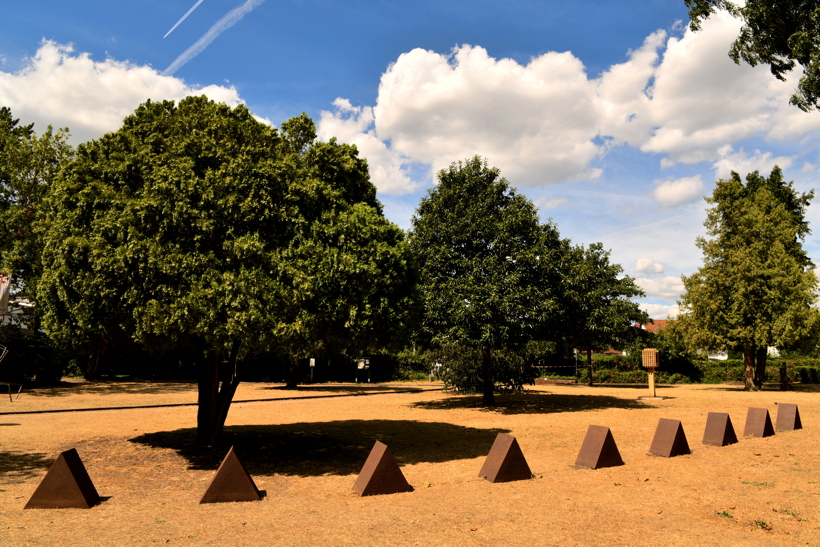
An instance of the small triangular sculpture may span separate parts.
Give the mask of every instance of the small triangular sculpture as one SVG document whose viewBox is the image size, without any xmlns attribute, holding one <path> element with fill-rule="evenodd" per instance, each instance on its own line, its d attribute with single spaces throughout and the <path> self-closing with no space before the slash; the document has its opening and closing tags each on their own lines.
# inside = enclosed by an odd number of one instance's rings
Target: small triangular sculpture
<svg viewBox="0 0 820 547">
<path fill-rule="evenodd" d="M 392 453 L 388 447 L 377 440 L 353 486 L 353 490 L 361 496 L 379 495 L 413 491 L 413 487 L 407 482 Z"/>
<path fill-rule="evenodd" d="M 796 404 L 784 403 L 780 403 L 778 407 L 776 423 L 776 431 L 788 431 L 802 429 L 802 424 L 798 408 Z"/>
<path fill-rule="evenodd" d="M 60 454 L 43 479 L 26 505 L 25 509 L 81 508 L 86 509 L 98 504 L 101 500 L 76 450 L 71 449 Z"/>
<path fill-rule="evenodd" d="M 533 475 L 515 437 L 499 432 L 478 476 L 493 483 L 532 479 Z"/>
<path fill-rule="evenodd" d="M 708 416 L 702 444 L 718 446 L 724 446 L 738 442 L 735 431 L 728 413 L 723 413 L 709 412 Z"/>
<path fill-rule="evenodd" d="M 208 486 L 200 502 L 201 504 L 208 503 L 255 501 L 262 499 L 260 493 L 254 482 L 243 463 L 234 450 L 232 446 Z"/>
<path fill-rule="evenodd" d="M 764 408 L 749 407 L 744 431 L 744 436 L 748 436 L 765 437 L 774 435 L 774 430 L 768 409 Z"/>
<path fill-rule="evenodd" d="M 602 426 L 590 425 L 575 463 L 576 466 L 587 467 L 593 469 L 623 465 L 624 463 L 609 428 Z"/>
<path fill-rule="evenodd" d="M 672 457 L 689 454 L 691 453 L 681 421 L 679 420 L 660 418 L 656 430 L 650 449 L 651 454 L 664 457 Z"/>
</svg>

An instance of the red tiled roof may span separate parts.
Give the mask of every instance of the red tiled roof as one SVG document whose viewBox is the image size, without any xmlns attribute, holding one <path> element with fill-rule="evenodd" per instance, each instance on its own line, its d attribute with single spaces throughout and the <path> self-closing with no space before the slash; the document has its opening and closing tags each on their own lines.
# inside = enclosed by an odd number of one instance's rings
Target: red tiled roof
<svg viewBox="0 0 820 547">
<path fill-rule="evenodd" d="M 670 320 L 653 320 L 653 322 L 648 324 L 640 325 L 640 328 L 642 328 L 648 332 L 657 333 L 664 328 L 665 328 Z"/>
</svg>

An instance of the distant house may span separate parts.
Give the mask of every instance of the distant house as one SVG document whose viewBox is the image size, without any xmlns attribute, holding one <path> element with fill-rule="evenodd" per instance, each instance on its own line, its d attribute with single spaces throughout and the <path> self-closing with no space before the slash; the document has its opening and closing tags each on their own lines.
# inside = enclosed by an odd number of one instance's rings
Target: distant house
<svg viewBox="0 0 820 547">
<path fill-rule="evenodd" d="M 676 320 L 653 320 L 653 322 L 648 324 L 641 324 L 640 327 L 648 332 L 655 334 Z M 709 360 L 728 360 L 728 351 L 718 351 L 706 354 Z M 698 350 L 697 353 L 702 354 L 703 350 Z"/>
<path fill-rule="evenodd" d="M 653 320 L 653 322 L 646 324 L 641 324 L 635 325 L 644 330 L 651 333 L 656 334 L 661 330 L 667 326 L 672 320 Z"/>
</svg>

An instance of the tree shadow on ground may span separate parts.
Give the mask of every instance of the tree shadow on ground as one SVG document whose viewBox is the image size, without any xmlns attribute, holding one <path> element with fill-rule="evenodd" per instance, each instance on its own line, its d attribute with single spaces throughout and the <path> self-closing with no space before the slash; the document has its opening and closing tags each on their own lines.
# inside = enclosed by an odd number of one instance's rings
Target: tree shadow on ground
<svg viewBox="0 0 820 547">
<path fill-rule="evenodd" d="M 308 476 L 358 474 L 377 439 L 387 445 L 400 465 L 428 462 L 439 462 L 487 456 L 498 432 L 509 432 L 503 429 L 481 429 L 445 423 L 392 420 L 346 420 L 330 422 L 236 426 L 226 427 L 223 441 L 216 447 L 202 447 L 195 444 L 196 429 L 190 428 L 144 434 L 129 441 L 158 448 L 172 449 L 188 460 L 191 469 L 216 470 L 230 447 L 234 446 L 251 474 L 268 475 L 274 474 Z"/>
<path fill-rule="evenodd" d="M 643 402 L 604 395 L 566 395 L 537 392 L 526 392 L 512 395 L 499 395 L 495 396 L 496 404 L 492 406 L 485 406 L 481 396 L 458 395 L 443 399 L 428 401 L 420 401 L 408 405 L 414 408 L 431 410 L 472 409 L 509 415 L 518 414 L 540 414 L 596 410 L 609 408 L 626 409 L 643 409 L 652 408 Z"/>
<path fill-rule="evenodd" d="M 603 384 L 597 383 L 592 386 L 580 383 L 578 384 L 572 384 L 573 387 L 589 387 L 601 389 L 638 389 L 648 391 L 648 383 L 632 383 L 628 384 L 624 383 L 620 384 L 616 383 L 609 383 Z M 673 389 L 676 384 L 659 384 L 655 384 L 656 389 Z"/>
<path fill-rule="evenodd" d="M 320 385 L 302 385 L 295 388 L 288 388 L 283 385 L 261 388 L 265 390 L 280 391 L 286 393 L 302 393 L 300 394 L 333 392 L 356 393 L 381 392 L 391 391 L 412 392 L 420 392 L 433 389 L 441 389 L 441 385 L 430 384 L 423 387 L 415 385 L 400 386 L 392 385 L 366 384 L 361 385 L 353 384 L 324 384 Z"/>
<path fill-rule="evenodd" d="M 48 455 L 41 453 L 25 453 L 0 451 L 0 483 L 7 484 L 21 482 L 33 476 L 38 475 L 42 469 L 48 469 L 54 463 L 55 459 Z"/>
<path fill-rule="evenodd" d="M 820 384 L 791 384 L 791 390 L 781 390 L 780 383 L 765 383 L 760 391 L 765 391 L 769 392 L 773 391 L 780 392 L 786 395 L 790 392 L 795 392 L 816 393 L 820 392 Z M 703 386 L 705 390 L 724 391 L 741 392 L 746 391 L 745 386 L 743 382 L 728 383 L 707 385 Z M 749 391 L 749 393 L 755 393 L 755 391 Z"/>
<path fill-rule="evenodd" d="M 27 397 L 63 397 L 71 395 L 96 395 L 100 396 L 109 395 L 138 394 L 153 395 L 159 394 L 197 392 L 197 384 L 184 382 L 141 382 L 131 381 L 127 382 L 111 381 L 87 381 L 85 382 L 62 382 L 57 386 L 25 388 L 23 392 Z"/>
</svg>

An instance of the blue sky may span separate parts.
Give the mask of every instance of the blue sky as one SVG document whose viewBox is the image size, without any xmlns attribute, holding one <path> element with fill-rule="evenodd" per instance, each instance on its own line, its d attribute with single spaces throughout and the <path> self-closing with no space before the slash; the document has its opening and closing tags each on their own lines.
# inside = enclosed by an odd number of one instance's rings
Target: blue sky
<svg viewBox="0 0 820 547">
<path fill-rule="evenodd" d="M 764 67 L 735 66 L 725 54 L 740 25 L 728 16 L 714 16 L 698 34 L 687 31 L 684 1 L 600 2 L 502 1 L 484 0 L 439 2 L 204 0 L 166 38 L 162 38 L 198 0 L 135 0 L 128 2 L 17 2 L 3 6 L 4 31 L 0 36 L 0 103 L 40 131 L 47 125 L 68 126 L 78 143 L 117 129 L 123 117 L 146 99 L 177 99 L 195 92 L 232 104 L 245 103 L 258 117 L 276 125 L 304 111 L 317 121 L 320 137 L 355 143 L 368 161 L 388 217 L 405 229 L 420 198 L 433 183 L 434 173 L 452 162 L 480 153 L 539 208 L 542 219 L 552 218 L 565 238 L 584 244 L 600 241 L 648 293 L 642 303 L 655 319 L 676 313 L 675 302 L 682 289 L 680 275 L 693 273 L 702 259 L 694 238 L 703 233 L 704 201 L 717 178 L 780 166 L 801 192 L 815 187 L 820 171 L 820 113 L 805 114 L 787 104 L 795 82 L 777 82 Z M 820 260 L 820 243 L 811 235 L 805 245 L 816 262 Z M 808 218 L 816 228 L 820 209 L 811 207 Z"/>
</svg>

